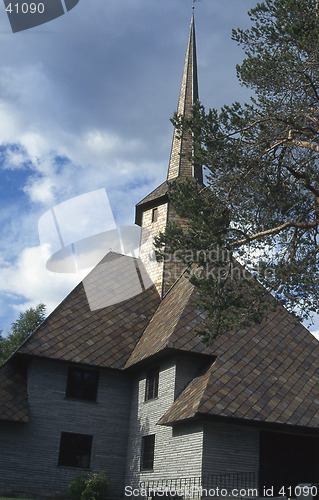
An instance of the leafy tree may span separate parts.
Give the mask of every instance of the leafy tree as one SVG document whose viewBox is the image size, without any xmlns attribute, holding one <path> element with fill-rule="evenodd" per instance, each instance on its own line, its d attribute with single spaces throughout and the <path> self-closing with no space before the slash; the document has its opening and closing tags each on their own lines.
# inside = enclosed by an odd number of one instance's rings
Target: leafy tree
<svg viewBox="0 0 319 500">
<path fill-rule="evenodd" d="M 42 302 L 34 308 L 27 309 L 24 313 L 20 313 L 19 318 L 11 324 L 11 331 L 7 337 L 2 337 L 2 330 L 0 333 L 0 365 L 4 363 L 8 358 L 28 337 L 42 322 L 45 318 L 45 311 L 46 307 Z"/>
<path fill-rule="evenodd" d="M 194 134 L 194 158 L 207 169 L 208 185 L 204 188 L 192 182 L 175 182 L 170 187 L 171 201 L 180 215 L 189 218 L 188 230 L 183 231 L 171 223 L 155 242 L 159 257 L 178 251 L 187 264 L 205 265 L 204 253 L 214 252 L 211 267 L 215 273 L 192 276 L 191 280 L 197 287 L 201 304 L 207 315 L 206 325 L 201 332 L 208 342 L 225 329 L 234 328 L 260 321 L 266 309 L 265 304 L 273 301 L 264 298 L 266 289 L 300 319 L 309 319 L 312 312 L 318 312 L 319 286 L 318 264 L 319 244 L 318 234 L 319 218 L 319 13 L 318 0 L 265 0 L 250 11 L 251 28 L 233 30 L 232 38 L 245 49 L 245 58 L 242 64 L 237 66 L 237 74 L 241 84 L 251 89 L 255 93 L 250 103 L 226 105 L 219 111 L 212 109 L 207 112 L 199 102 L 195 105 L 191 116 L 182 121 L 175 115 L 174 122 L 182 131 L 190 127 Z M 242 279 L 233 279 L 235 269 L 242 269 Z M 256 279 L 246 273 L 238 264 L 238 259 Z"/>
</svg>

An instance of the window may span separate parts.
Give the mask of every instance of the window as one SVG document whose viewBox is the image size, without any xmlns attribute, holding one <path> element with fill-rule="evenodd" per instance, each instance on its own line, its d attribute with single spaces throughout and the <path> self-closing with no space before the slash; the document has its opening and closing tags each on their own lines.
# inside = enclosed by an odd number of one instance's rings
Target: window
<svg viewBox="0 0 319 500">
<path fill-rule="evenodd" d="M 152 222 L 157 222 L 158 218 L 158 208 L 154 208 L 152 211 Z"/>
<path fill-rule="evenodd" d="M 141 463 L 141 470 L 153 470 L 154 457 L 155 439 L 155 435 L 150 435 L 142 437 L 142 442 Z"/>
<path fill-rule="evenodd" d="M 159 368 L 157 367 L 152 369 L 147 372 L 146 381 L 145 401 L 146 401 L 157 398 L 158 394 L 159 372 Z"/>
<path fill-rule="evenodd" d="M 95 370 L 86 369 L 75 367 L 69 367 L 68 372 L 66 391 L 66 398 L 73 398 L 90 401 L 96 401 L 97 395 L 99 372 Z"/>
<path fill-rule="evenodd" d="M 91 452 L 92 442 L 93 436 L 89 435 L 70 433 L 66 432 L 62 432 L 61 435 L 59 455 L 58 465 L 63 466 L 86 468 L 90 467 Z"/>
</svg>

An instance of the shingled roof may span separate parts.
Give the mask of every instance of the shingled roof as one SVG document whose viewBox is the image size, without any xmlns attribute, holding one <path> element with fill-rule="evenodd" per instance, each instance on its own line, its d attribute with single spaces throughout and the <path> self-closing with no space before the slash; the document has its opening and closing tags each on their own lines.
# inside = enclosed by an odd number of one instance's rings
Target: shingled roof
<svg viewBox="0 0 319 500">
<path fill-rule="evenodd" d="M 156 188 L 136 205 L 136 209 L 135 224 L 141 225 L 142 221 L 142 217 L 143 211 L 147 208 L 151 208 L 153 205 L 156 206 L 167 201 L 168 201 L 168 182 L 164 181 L 161 185 Z"/>
<path fill-rule="evenodd" d="M 186 276 L 182 275 L 161 302 L 154 286 L 133 297 L 116 304 L 93 311 L 90 309 L 83 283 L 79 284 L 60 305 L 20 348 L 18 353 L 112 368 L 125 369 L 169 351 L 187 352 L 211 357 L 211 365 L 205 373 L 192 381 L 159 421 L 160 425 L 171 425 L 203 416 L 220 417 L 229 417 L 245 421 L 306 427 L 316 429 L 319 425 L 319 342 L 281 306 L 270 312 L 261 324 L 240 331 L 224 334 L 217 339 L 212 347 L 205 346 L 196 335 L 195 330 L 203 319 L 203 315 L 196 307 L 196 293 Z M 23 422 L 28 420 L 25 376 L 13 364 L 7 363 L 0 371 L 1 419 Z"/>
<path fill-rule="evenodd" d="M 204 317 L 202 313 L 196 308 L 195 302 L 197 298 L 194 288 L 190 283 L 184 273 L 177 281 L 166 296 L 163 299 L 141 338 L 133 351 L 126 364 L 127 367 L 134 365 L 146 359 L 167 349 L 171 349 L 190 352 L 199 354 L 213 355 L 213 350 L 203 344 L 194 331 L 202 321 Z"/>
<path fill-rule="evenodd" d="M 0 420 L 7 420 L 15 422 L 27 422 L 28 418 L 26 373 L 21 368 L 22 355 L 36 356 L 63 361 L 81 363 L 95 366 L 122 369 L 158 306 L 160 299 L 155 286 L 145 280 L 141 262 L 137 259 L 110 252 L 94 269 L 60 304 L 56 309 L 32 334 L 0 370 Z M 129 273 L 137 271 L 129 280 Z M 108 306 L 111 297 L 114 303 Z"/>
<path fill-rule="evenodd" d="M 218 338 L 214 345 L 214 350 L 217 357 L 205 374 L 193 380 L 160 420 L 159 424 L 168 425 L 202 416 L 221 417 L 229 417 L 242 420 L 276 424 L 283 424 L 313 428 L 319 428 L 319 342 L 284 309 L 279 306 L 276 310 L 271 312 L 261 324 L 244 330 L 225 334 Z"/>
<path fill-rule="evenodd" d="M 89 287 L 93 288 L 94 295 L 92 300 L 93 304 L 97 304 L 101 307 L 92 311 L 88 299 L 89 289 L 84 287 L 82 282 L 65 298 L 57 308 L 42 324 L 20 348 L 18 353 L 23 354 L 111 368 L 123 368 L 131 353 L 157 308 L 160 300 L 154 285 L 143 291 L 142 285 L 139 293 L 125 300 L 103 307 L 103 297 L 109 298 L 111 289 L 114 297 L 118 289 L 125 290 L 129 281 L 125 272 L 119 275 L 116 267 L 113 277 L 109 267 L 102 267 L 111 260 L 121 257 L 122 271 L 126 264 L 136 260 L 129 257 L 125 257 L 110 252 L 92 272 L 89 281 Z"/>
<path fill-rule="evenodd" d="M 27 382 L 23 367 L 11 363 L 7 363 L 0 369 L 0 420 L 10 421 L 22 423 L 26 423 L 29 419 L 27 395 Z"/>
</svg>

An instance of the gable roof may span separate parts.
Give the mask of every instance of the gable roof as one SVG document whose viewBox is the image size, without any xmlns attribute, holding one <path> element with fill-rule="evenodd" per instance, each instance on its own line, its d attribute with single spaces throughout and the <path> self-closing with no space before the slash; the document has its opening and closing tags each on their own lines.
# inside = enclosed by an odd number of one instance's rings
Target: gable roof
<svg viewBox="0 0 319 500">
<path fill-rule="evenodd" d="M 36 356 L 63 361 L 79 363 L 105 368 L 122 369 L 143 332 L 158 306 L 160 299 L 156 288 L 145 280 L 144 270 L 140 260 L 114 253 L 110 251 L 87 277 L 87 284 L 82 282 L 77 286 L 72 291 L 0 369 L 0 419 L 16 422 L 28 422 L 27 375 L 23 369 L 22 356 Z M 114 303 L 105 307 L 113 296 Z M 131 280 L 128 272 L 136 272 Z M 130 295 L 125 300 L 124 293 Z"/>
<path fill-rule="evenodd" d="M 185 275 L 182 275 L 163 299 L 128 360 L 125 366 L 127 368 L 167 349 L 171 349 L 190 352 L 200 354 L 213 355 L 213 349 L 204 345 L 194 331 L 201 322 L 204 316 L 195 306 L 196 295 L 193 287 Z"/>
<path fill-rule="evenodd" d="M 143 206 L 147 204 L 151 204 L 154 201 L 159 199 L 160 198 L 167 199 L 166 196 L 168 192 L 168 182 L 164 181 L 161 185 L 156 188 L 139 202 L 137 203 L 136 207 L 138 207 Z"/>
<path fill-rule="evenodd" d="M 140 201 L 136 206 L 135 224 L 141 226 L 142 222 L 142 217 L 144 209 L 145 210 L 166 202 L 168 201 L 168 184 L 165 180 L 161 185 L 156 188 L 149 194 Z"/>
<path fill-rule="evenodd" d="M 227 333 L 218 338 L 213 346 L 217 358 L 204 375 L 194 379 L 160 420 L 158 424 L 169 425 L 204 415 L 214 417 L 226 417 L 263 423 L 282 424 L 315 428 L 319 428 L 319 342 L 283 308 L 279 306 L 276 310 L 271 312 L 261 324 L 233 333 Z"/>
<path fill-rule="evenodd" d="M 56 309 L 27 340 L 17 351 L 21 354 L 45 357 L 53 359 L 119 369 L 123 368 L 132 351 L 154 313 L 160 301 L 158 293 L 154 285 L 146 290 L 140 287 L 140 293 L 120 302 L 103 307 L 103 297 L 110 298 L 110 289 L 115 297 L 118 289 L 126 290 L 128 280 L 125 265 L 137 261 L 135 259 L 110 252 L 94 269 L 90 274 L 89 285 L 95 295 L 93 303 L 98 302 L 99 308 L 91 311 L 86 289 L 82 282 L 64 299 Z M 119 273 L 119 266 L 103 267 L 112 260 L 117 263 L 120 256 L 122 272 Z"/>
<path fill-rule="evenodd" d="M 194 331 L 205 317 L 196 307 L 196 291 L 183 274 L 161 301 L 156 290 L 152 287 L 129 299 L 94 311 L 90 310 L 83 284 L 79 284 L 22 346 L 17 353 L 117 369 L 125 369 L 169 351 L 187 352 L 212 357 L 209 369 L 190 383 L 158 423 L 162 425 L 171 425 L 203 416 L 230 418 L 260 423 L 292 425 L 316 429 L 319 425 L 319 342 L 281 306 L 271 311 L 262 323 L 236 332 L 222 334 L 211 347 L 204 346 Z M 28 421 L 26 379 L 21 370 L 10 362 L 0 369 L 1 404 L 0 419 L 24 422 Z M 99 274 L 97 265 L 95 272 Z"/>
</svg>

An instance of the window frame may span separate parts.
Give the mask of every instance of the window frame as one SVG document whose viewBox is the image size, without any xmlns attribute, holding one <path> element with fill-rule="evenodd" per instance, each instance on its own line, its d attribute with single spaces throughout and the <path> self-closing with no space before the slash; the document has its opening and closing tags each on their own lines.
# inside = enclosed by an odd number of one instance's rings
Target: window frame
<svg viewBox="0 0 319 500">
<path fill-rule="evenodd" d="M 73 468 L 90 470 L 90 467 L 92 455 L 92 451 L 93 435 L 77 433 L 62 431 L 60 435 L 60 439 L 58 461 L 58 467 L 69 467 Z M 72 439 L 78 441 L 82 438 L 87 440 L 87 442 L 81 444 L 82 454 L 76 451 L 77 443 L 75 442 L 72 443 Z M 84 463 L 84 459 L 87 455 L 87 459 Z M 87 454 L 84 454 L 84 450 L 88 452 Z"/>
<path fill-rule="evenodd" d="M 145 402 L 153 400 L 158 398 L 159 380 L 159 366 L 155 366 L 147 371 L 146 376 L 145 391 L 145 395 L 144 400 Z"/>
<path fill-rule="evenodd" d="M 73 399 L 79 401 L 93 402 L 97 402 L 97 398 L 99 382 L 99 371 L 95 369 L 79 367 L 75 366 L 68 366 L 65 393 L 65 399 Z M 93 385 L 93 389 L 85 388 L 85 381 L 83 380 L 86 374 L 94 376 L 93 380 L 90 385 Z M 74 372 L 78 372 L 80 375 L 80 384 L 82 384 L 82 388 L 80 385 L 76 385 Z M 72 378 L 72 371 L 73 373 L 73 381 Z M 86 383 L 89 384 L 89 382 Z"/>
<path fill-rule="evenodd" d="M 158 212 L 158 207 L 154 207 L 152 210 L 152 223 L 156 223 L 158 220 L 159 210 Z"/>
<path fill-rule="evenodd" d="M 149 434 L 151 435 L 142 436 L 141 449 L 140 470 L 141 472 L 152 471 L 154 470 L 155 447 L 155 434 Z"/>
</svg>

